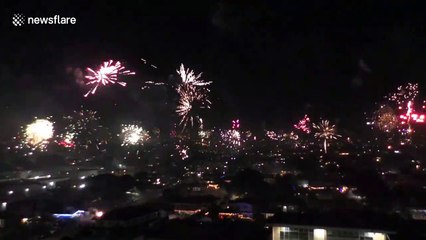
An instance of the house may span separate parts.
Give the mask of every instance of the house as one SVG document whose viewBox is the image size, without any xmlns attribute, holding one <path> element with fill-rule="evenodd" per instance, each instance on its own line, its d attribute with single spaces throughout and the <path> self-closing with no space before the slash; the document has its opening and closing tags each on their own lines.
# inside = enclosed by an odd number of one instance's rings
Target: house
<svg viewBox="0 0 426 240">
<path fill-rule="evenodd" d="M 130 206 L 125 208 L 115 209 L 104 214 L 98 222 L 98 226 L 107 228 L 112 227 L 130 227 L 142 225 L 152 222 L 162 220 L 166 220 L 169 214 L 164 210 L 160 208 L 155 208 L 147 206 Z"/>
<path fill-rule="evenodd" d="M 312 240 L 331 240 L 335 239 L 342 240 L 387 240 L 395 233 L 392 229 L 397 229 L 397 219 L 385 215 L 381 215 L 364 212 L 349 211 L 345 212 L 329 212 L 297 214 L 282 214 L 279 216 L 274 216 L 269 222 L 268 227 L 272 228 L 272 240 L 297 240 L 301 239 Z"/>
<path fill-rule="evenodd" d="M 329 239 L 348 240 L 385 240 L 389 239 L 389 232 L 381 230 L 372 229 L 352 228 L 336 227 L 326 226 L 302 225 L 281 224 L 272 225 L 272 240 L 297 240 L 301 239 L 312 240 L 325 240 Z"/>
</svg>

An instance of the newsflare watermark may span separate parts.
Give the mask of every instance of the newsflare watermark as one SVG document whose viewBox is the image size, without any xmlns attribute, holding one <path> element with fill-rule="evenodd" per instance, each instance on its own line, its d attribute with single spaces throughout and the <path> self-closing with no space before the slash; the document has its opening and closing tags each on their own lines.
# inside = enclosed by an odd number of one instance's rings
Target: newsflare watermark
<svg viewBox="0 0 426 240">
<path fill-rule="evenodd" d="M 76 24 L 77 20 L 75 17 L 63 17 L 59 15 L 50 16 L 46 17 L 26 17 L 24 14 L 20 13 L 14 13 L 12 17 L 12 24 L 17 27 L 25 25 L 25 24 L 30 25 L 59 25 Z"/>
</svg>

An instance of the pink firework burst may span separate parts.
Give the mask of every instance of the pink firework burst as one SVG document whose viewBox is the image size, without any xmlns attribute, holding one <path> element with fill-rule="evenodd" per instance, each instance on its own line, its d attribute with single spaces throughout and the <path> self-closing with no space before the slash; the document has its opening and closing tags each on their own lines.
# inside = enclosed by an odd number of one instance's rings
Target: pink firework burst
<svg viewBox="0 0 426 240">
<path fill-rule="evenodd" d="M 304 132 L 308 134 L 311 132 L 310 121 L 310 119 L 306 114 L 298 123 L 294 125 L 295 128 Z"/>
<path fill-rule="evenodd" d="M 239 129 L 240 127 L 240 123 L 239 119 L 235 119 L 237 120 L 232 120 L 232 129 Z"/>
<path fill-rule="evenodd" d="M 133 75 L 136 73 L 129 70 L 126 70 L 124 66 L 118 61 L 114 63 L 113 59 L 105 62 L 96 70 L 89 68 L 86 69 L 90 73 L 84 77 L 88 80 L 85 85 L 90 85 L 93 87 L 83 96 L 87 97 L 90 94 L 95 94 L 98 87 L 100 86 L 104 86 L 112 84 L 118 84 L 124 87 L 126 86 L 126 82 L 118 81 L 118 75 Z"/>
</svg>

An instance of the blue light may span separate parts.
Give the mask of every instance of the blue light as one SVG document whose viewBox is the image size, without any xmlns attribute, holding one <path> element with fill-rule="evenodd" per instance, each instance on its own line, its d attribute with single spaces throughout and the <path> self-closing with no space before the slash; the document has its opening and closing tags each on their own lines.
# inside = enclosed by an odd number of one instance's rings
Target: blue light
<svg viewBox="0 0 426 240">
<path fill-rule="evenodd" d="M 81 210 L 79 210 L 71 214 L 54 214 L 52 215 L 56 218 L 63 219 L 69 219 L 81 217 L 83 214 L 84 216 L 85 211 Z"/>
</svg>

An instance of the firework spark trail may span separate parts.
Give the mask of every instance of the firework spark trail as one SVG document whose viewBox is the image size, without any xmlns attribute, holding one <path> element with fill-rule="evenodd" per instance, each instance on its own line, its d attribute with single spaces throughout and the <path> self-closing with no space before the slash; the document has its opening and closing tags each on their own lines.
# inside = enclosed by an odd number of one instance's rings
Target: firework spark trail
<svg viewBox="0 0 426 240">
<path fill-rule="evenodd" d="M 148 61 L 146 59 L 142 58 L 139 60 L 143 61 L 143 62 L 146 66 L 148 63 Z M 153 64 L 149 64 L 149 66 L 155 69 L 159 68 L 157 66 Z"/>
<path fill-rule="evenodd" d="M 405 113 L 401 113 L 399 116 L 400 120 L 399 131 L 402 135 L 408 137 L 407 141 L 409 142 L 412 140 L 408 139 L 411 137 L 409 135 L 414 132 L 412 125 L 414 123 L 420 124 L 424 124 L 425 122 L 425 118 L 426 118 L 425 114 L 421 114 L 416 112 L 414 108 L 414 104 L 412 101 L 408 101 L 407 104 Z"/>
<path fill-rule="evenodd" d="M 407 109 L 405 113 L 400 115 L 400 119 L 402 120 L 401 124 L 409 124 L 410 122 L 419 123 L 424 123 L 425 121 L 425 114 L 420 114 L 414 111 L 414 105 L 412 101 L 409 101 L 407 104 Z"/>
<path fill-rule="evenodd" d="M 165 82 L 164 82 L 144 81 L 143 86 L 142 85 L 141 90 L 143 90 L 150 89 L 151 87 L 167 85 L 166 84 Z M 148 62 L 148 60 L 141 58 L 140 60 L 142 61 L 144 65 L 148 65 L 150 67 L 154 69 L 158 69 L 159 68 L 155 65 Z"/>
<path fill-rule="evenodd" d="M 167 84 L 163 82 L 156 82 L 150 81 L 146 81 L 145 83 L 144 81 L 144 86 L 141 87 L 141 90 L 143 90 L 151 88 L 153 86 L 162 86 Z"/>
<path fill-rule="evenodd" d="M 108 60 L 110 61 L 105 62 L 100 66 L 98 70 L 94 70 L 90 68 L 87 68 L 89 75 L 84 76 L 88 80 L 86 85 L 92 85 L 92 87 L 84 96 L 86 97 L 90 94 L 95 94 L 98 87 L 103 85 L 104 86 L 111 84 L 118 84 L 124 87 L 126 86 L 126 82 L 118 81 L 118 75 L 133 75 L 136 73 L 129 70 L 125 70 L 125 68 L 118 60 L 114 65 L 112 60 Z"/>
<path fill-rule="evenodd" d="M 327 120 L 323 120 L 317 125 L 318 124 L 313 124 L 313 127 L 318 131 L 315 133 L 315 137 L 324 140 L 323 144 L 324 152 L 327 153 L 327 140 L 338 139 L 336 138 L 341 136 L 339 135 L 337 135 L 336 132 L 335 125 L 331 125 L 329 121 Z"/>
</svg>

